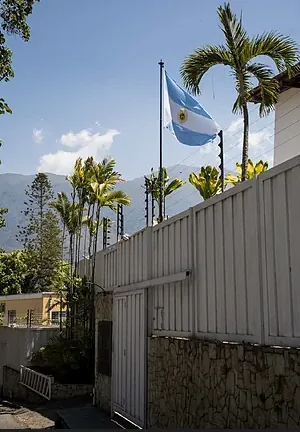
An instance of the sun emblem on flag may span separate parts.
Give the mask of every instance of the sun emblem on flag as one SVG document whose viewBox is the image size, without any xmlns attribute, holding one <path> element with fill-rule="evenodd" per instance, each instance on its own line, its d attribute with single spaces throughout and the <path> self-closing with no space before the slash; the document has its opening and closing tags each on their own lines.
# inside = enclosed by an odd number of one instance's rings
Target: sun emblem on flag
<svg viewBox="0 0 300 432">
<path fill-rule="evenodd" d="M 178 119 L 181 124 L 185 123 L 186 122 L 188 118 L 188 114 L 186 109 L 182 108 L 178 113 Z"/>
</svg>

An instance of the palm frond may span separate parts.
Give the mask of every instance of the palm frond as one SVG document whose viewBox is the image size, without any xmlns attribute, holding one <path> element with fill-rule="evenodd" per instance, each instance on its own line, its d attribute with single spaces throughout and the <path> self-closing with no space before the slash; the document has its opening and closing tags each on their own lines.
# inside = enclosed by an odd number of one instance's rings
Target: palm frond
<svg viewBox="0 0 300 432">
<path fill-rule="evenodd" d="M 173 180 L 168 184 L 167 185 L 164 191 L 164 195 L 165 197 L 169 195 L 178 189 L 185 185 L 185 183 L 183 180 L 176 178 Z"/>
<path fill-rule="evenodd" d="M 278 101 L 280 93 L 280 87 L 278 81 L 273 78 L 274 74 L 271 68 L 265 65 L 258 63 L 254 63 L 247 65 L 247 72 L 253 75 L 258 82 L 260 89 L 261 97 L 261 101 L 259 109 L 260 117 L 264 116 L 268 114 L 275 109 L 275 105 Z M 248 92 L 248 96 L 247 98 L 250 102 L 252 99 L 251 92 Z"/>
<path fill-rule="evenodd" d="M 223 32 L 228 50 L 231 54 L 236 68 L 240 67 L 241 54 L 244 48 L 245 43 L 247 43 L 248 39 L 247 33 L 242 24 L 242 15 L 239 20 L 236 15 L 232 11 L 229 3 L 225 3 L 223 6 L 219 6 L 217 11 L 221 24 L 221 29 Z"/>
<path fill-rule="evenodd" d="M 227 50 L 225 46 L 221 45 L 219 46 L 208 46 L 194 50 L 194 52 L 188 56 L 187 56 L 182 65 L 180 71 L 181 76 L 183 80 L 185 87 L 194 94 L 200 94 L 200 84 L 201 80 L 206 72 L 212 67 L 218 65 L 223 65 L 227 66 L 234 67 L 234 60 L 232 54 Z"/>
<path fill-rule="evenodd" d="M 300 65 L 298 64 L 300 60 L 298 44 L 289 36 L 285 36 L 277 32 L 271 31 L 256 36 L 250 40 L 245 53 L 249 61 L 258 56 L 268 56 L 273 60 L 279 72 L 288 71 L 289 78 L 300 71 Z"/>
<path fill-rule="evenodd" d="M 125 191 L 117 190 L 119 191 L 115 191 L 107 192 L 109 193 L 103 195 L 102 200 L 103 206 L 110 205 L 114 203 L 121 204 L 126 206 L 130 205 L 131 201 L 131 200 L 127 193 L 123 192 Z"/>
<path fill-rule="evenodd" d="M 190 184 L 194 186 L 199 192 L 203 199 L 206 200 L 216 195 L 221 192 L 222 188 L 222 183 L 217 168 L 210 166 L 202 167 L 198 175 L 192 172 L 189 177 Z"/>
</svg>

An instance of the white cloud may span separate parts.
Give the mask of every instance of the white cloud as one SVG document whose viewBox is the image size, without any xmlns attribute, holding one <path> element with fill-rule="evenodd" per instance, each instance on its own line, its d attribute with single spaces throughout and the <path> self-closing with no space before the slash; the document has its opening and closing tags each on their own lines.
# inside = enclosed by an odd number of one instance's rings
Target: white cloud
<svg viewBox="0 0 300 432">
<path fill-rule="evenodd" d="M 99 160 L 106 156 L 112 145 L 115 136 L 119 135 L 118 130 L 108 130 L 105 134 L 101 135 L 98 133 L 93 134 L 90 130 L 85 129 L 77 133 L 70 132 L 61 136 L 59 141 L 63 146 L 68 147 L 71 151 L 59 150 L 55 153 L 46 154 L 40 158 L 38 170 L 40 172 L 51 172 L 57 174 L 69 174 L 72 172 L 76 159 L 80 157 L 84 159 L 92 155 L 97 160 Z"/>
<path fill-rule="evenodd" d="M 273 155 L 273 138 L 274 132 L 273 128 L 269 126 L 263 127 L 262 125 L 264 120 L 262 119 L 257 126 L 258 131 L 252 131 L 251 125 L 250 123 L 249 144 L 249 157 L 255 162 L 261 159 L 272 163 Z M 241 161 L 243 134 L 243 118 L 238 118 L 232 122 L 225 132 L 224 135 L 224 147 L 225 167 L 231 171 L 235 169 L 235 163 Z"/>
<path fill-rule="evenodd" d="M 33 140 L 38 144 L 39 144 L 44 140 L 44 136 L 43 129 L 35 129 L 34 127 L 32 134 Z"/>
</svg>

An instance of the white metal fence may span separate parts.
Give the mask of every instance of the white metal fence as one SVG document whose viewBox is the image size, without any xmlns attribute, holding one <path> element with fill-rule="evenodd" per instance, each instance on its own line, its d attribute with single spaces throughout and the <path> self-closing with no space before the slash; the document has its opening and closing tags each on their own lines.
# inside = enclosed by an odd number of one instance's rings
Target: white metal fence
<svg viewBox="0 0 300 432">
<path fill-rule="evenodd" d="M 190 209 L 161 224 L 156 225 L 153 229 L 152 237 L 152 278 L 154 279 L 167 276 L 192 269 L 193 265 L 193 247 L 192 234 L 193 216 Z M 152 311 L 150 312 L 152 320 L 152 328 L 154 333 L 165 334 L 179 334 L 186 335 L 191 334 L 193 327 L 193 315 L 191 312 L 193 305 L 193 285 L 187 280 L 182 280 L 158 285 L 153 287 L 149 293 L 152 298 Z"/>
<path fill-rule="evenodd" d="M 270 344 L 294 346 L 299 346 L 300 336 L 300 218 L 300 160 L 298 156 L 265 173 L 259 177 L 261 213 L 260 221 L 261 227 L 260 231 L 261 235 L 262 260 L 261 264 L 263 291 L 264 295 L 263 306 L 265 341 Z"/>
<path fill-rule="evenodd" d="M 251 180 L 228 191 L 212 200 L 197 206 L 193 209 L 195 227 L 194 228 L 195 247 L 194 254 L 196 335 L 226 340 L 246 340 L 250 342 L 261 342 L 260 290 L 259 269 L 257 181 Z"/>
<path fill-rule="evenodd" d="M 50 401 L 51 398 L 51 391 L 52 377 L 42 374 L 22 365 L 20 371 L 20 383 L 31 390 Z"/>
<path fill-rule="evenodd" d="M 99 258 L 98 264 L 100 285 L 115 292 L 146 288 L 148 293 L 149 333 L 164 335 L 188 335 L 230 341 L 243 341 L 267 344 L 300 346 L 300 226 L 300 155 L 251 180 L 239 185 L 212 199 L 198 205 L 154 227 L 146 229 L 98 254 Z M 184 276 L 184 271 L 192 271 L 189 277 Z"/>
</svg>

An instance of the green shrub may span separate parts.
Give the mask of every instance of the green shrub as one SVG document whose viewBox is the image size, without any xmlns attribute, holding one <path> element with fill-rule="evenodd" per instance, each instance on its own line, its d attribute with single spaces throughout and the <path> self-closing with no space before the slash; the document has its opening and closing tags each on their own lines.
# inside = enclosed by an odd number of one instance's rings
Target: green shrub
<svg viewBox="0 0 300 432">
<path fill-rule="evenodd" d="M 57 382 L 64 383 L 76 384 L 85 383 L 92 383 L 94 378 L 94 367 L 93 350 L 89 348 L 86 348 L 81 340 L 69 340 L 60 338 L 45 346 L 41 347 L 39 351 L 33 354 L 31 361 L 31 367 L 35 370 L 48 375 L 52 375 Z"/>
</svg>

